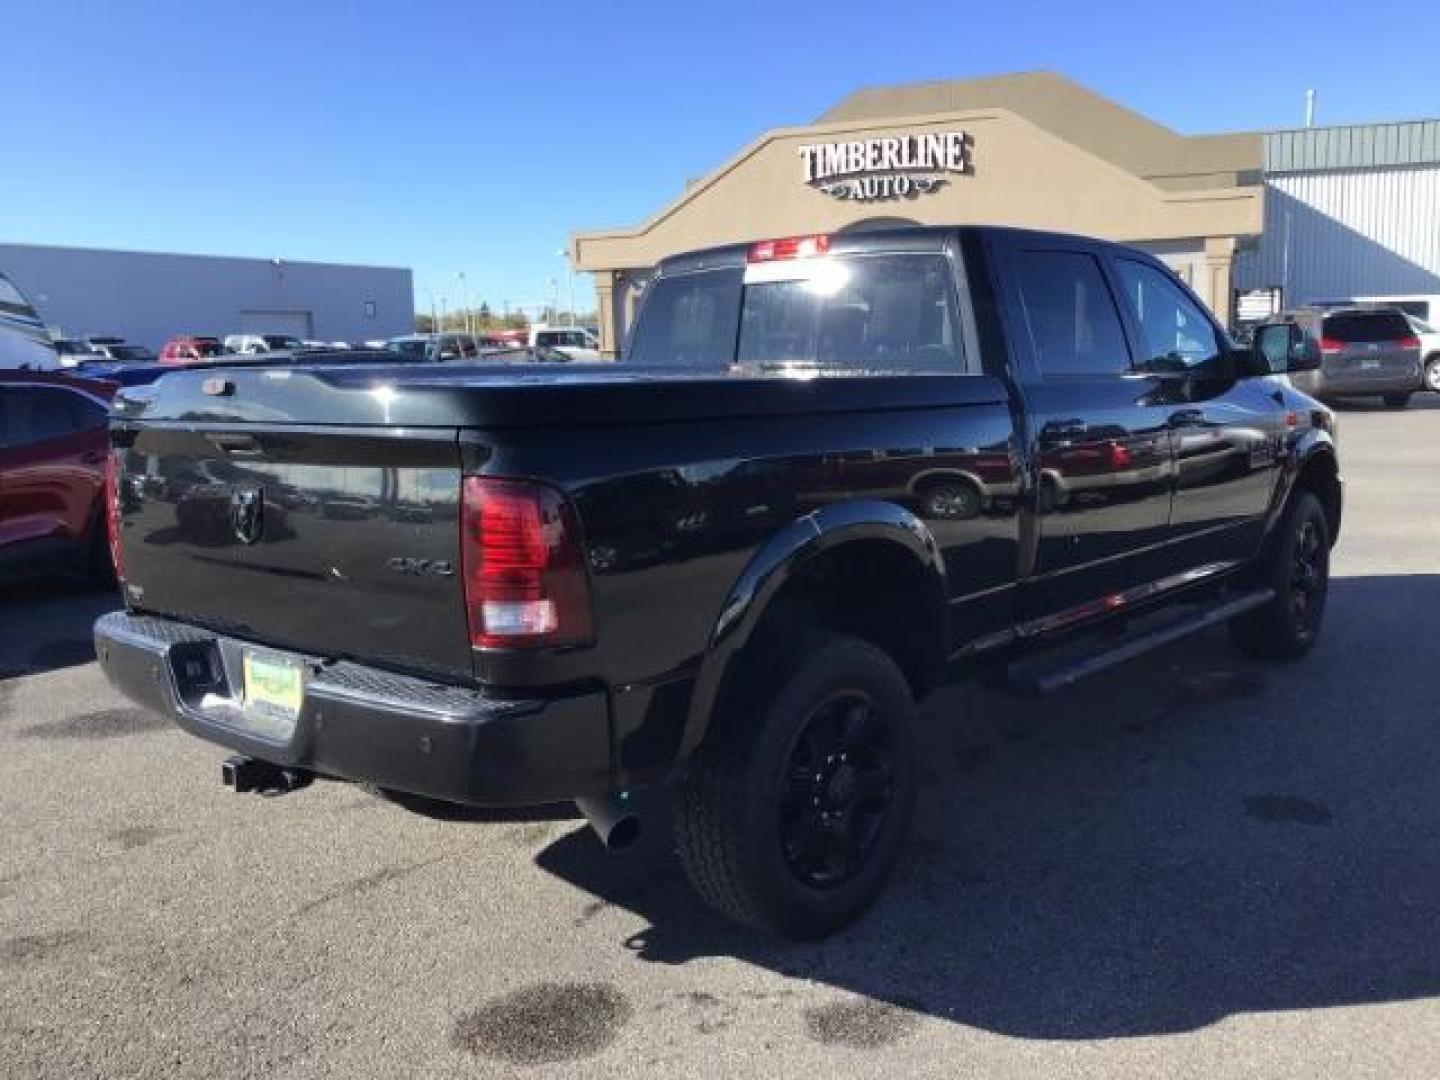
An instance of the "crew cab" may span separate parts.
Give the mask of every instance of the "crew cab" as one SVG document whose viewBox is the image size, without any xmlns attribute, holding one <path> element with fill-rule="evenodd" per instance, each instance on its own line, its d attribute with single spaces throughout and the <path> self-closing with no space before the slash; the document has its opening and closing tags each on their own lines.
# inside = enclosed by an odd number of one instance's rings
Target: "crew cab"
<svg viewBox="0 0 1440 1080">
<path fill-rule="evenodd" d="M 622 362 L 612 365 L 456 365 L 184 371 L 119 393 L 112 416 L 112 519 L 126 607 L 96 623 L 97 651 L 107 676 L 131 698 L 232 752 L 221 773 L 236 790 L 288 791 L 320 776 L 456 803 L 517 806 L 574 798 L 605 843 L 622 846 L 656 815 L 648 795 L 669 788 L 676 846 L 699 896 L 730 918 L 782 936 L 819 937 L 855 919 L 879 893 L 903 845 L 917 788 L 915 703 L 956 670 L 988 670 L 1017 693 L 1048 693 L 1185 634 L 1226 623 L 1241 650 L 1286 661 L 1304 656 L 1320 631 L 1342 500 L 1332 413 L 1275 375 L 1315 368 L 1320 358 L 1304 339 L 1266 337 L 1263 352 L 1238 349 L 1189 289 L 1148 253 L 1058 234 L 964 226 L 790 238 L 674 256 L 658 268 Z"/>
</svg>

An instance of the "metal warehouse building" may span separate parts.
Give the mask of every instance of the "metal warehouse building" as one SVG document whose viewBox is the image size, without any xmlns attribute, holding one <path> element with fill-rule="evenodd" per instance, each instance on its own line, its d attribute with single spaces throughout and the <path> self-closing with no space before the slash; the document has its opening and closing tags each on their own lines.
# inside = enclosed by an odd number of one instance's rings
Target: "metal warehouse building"
<svg viewBox="0 0 1440 1080">
<path fill-rule="evenodd" d="M 0 244 L 0 270 L 28 297 L 52 332 L 71 337 L 111 333 L 156 349 L 171 336 L 190 333 L 222 336 L 228 333 L 257 332 L 289 333 L 304 339 L 359 341 L 410 332 L 413 327 L 413 289 L 410 269 L 258 259 L 5 244 Z"/>
<path fill-rule="evenodd" d="M 1405 292 L 1440 294 L 1440 123 L 1416 123 L 1280 132 L 1184 136 L 1052 72 L 864 89 L 849 95 L 811 125 L 770 130 L 638 226 L 577 233 L 570 243 L 575 266 L 595 274 L 603 342 L 612 355 L 624 338 L 656 263 L 682 250 L 782 236 L 900 225 L 985 223 L 1058 230 L 1112 238 L 1146 248 L 1167 262 L 1223 318 L 1232 318 L 1239 290 L 1269 288 L 1285 305 L 1323 298 Z"/>
<path fill-rule="evenodd" d="M 1236 283 L 1245 288 L 1283 287 L 1287 303 L 1365 295 L 1440 294 L 1440 120 L 1302 129 L 1267 133 L 1263 139 L 1264 225 L 1263 235 L 1236 259 Z"/>
</svg>

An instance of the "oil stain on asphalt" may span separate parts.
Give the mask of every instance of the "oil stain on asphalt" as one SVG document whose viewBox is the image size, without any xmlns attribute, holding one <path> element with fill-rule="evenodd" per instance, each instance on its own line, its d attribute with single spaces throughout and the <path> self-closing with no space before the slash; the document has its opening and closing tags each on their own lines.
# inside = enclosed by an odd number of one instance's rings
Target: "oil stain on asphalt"
<svg viewBox="0 0 1440 1080">
<path fill-rule="evenodd" d="M 893 1043 L 907 1035 L 917 1026 L 918 1020 L 914 1013 L 897 1006 L 872 1000 L 839 1002 L 810 1008 L 805 1013 L 807 1035 L 816 1042 L 859 1049 L 877 1049 Z"/>
<path fill-rule="evenodd" d="M 149 826 L 132 826 L 119 829 L 106 834 L 106 839 L 124 851 L 130 851 L 145 847 L 157 841 L 177 834 L 172 830 Z"/>
<path fill-rule="evenodd" d="M 52 955 L 84 941 L 89 936 L 81 931 L 68 930 L 42 934 L 17 936 L 0 939 L 0 968 L 20 966 L 41 961 Z"/>
<path fill-rule="evenodd" d="M 161 715 L 137 708 L 119 708 L 96 711 L 37 724 L 23 730 L 21 734 L 34 738 L 79 739 L 96 739 L 115 738 L 161 730 L 172 726 L 171 721 Z"/>
<path fill-rule="evenodd" d="M 1246 797 L 1243 804 L 1246 816 L 1268 823 L 1295 823 L 1312 826 L 1329 825 L 1333 819 L 1333 812 L 1322 804 L 1302 797 L 1286 795 L 1265 794 Z"/>
<path fill-rule="evenodd" d="M 516 990 L 458 1018 L 451 1037 L 455 1046 L 469 1053 L 525 1065 L 559 1062 L 588 1057 L 607 1048 L 634 1013 L 626 996 L 608 983 L 558 983 L 546 982 Z"/>
</svg>

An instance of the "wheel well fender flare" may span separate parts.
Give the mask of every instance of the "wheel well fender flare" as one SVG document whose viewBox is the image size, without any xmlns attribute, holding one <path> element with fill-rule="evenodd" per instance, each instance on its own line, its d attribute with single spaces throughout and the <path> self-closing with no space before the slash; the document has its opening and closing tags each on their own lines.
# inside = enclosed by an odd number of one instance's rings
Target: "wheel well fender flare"
<svg viewBox="0 0 1440 1080">
<path fill-rule="evenodd" d="M 1318 427 L 1312 427 L 1297 436 L 1288 449 L 1280 485 L 1266 521 L 1265 538 L 1267 542 L 1274 532 L 1302 476 L 1314 463 L 1322 461 L 1333 470 L 1338 482 L 1340 472 L 1336 443 L 1330 432 Z M 1341 515 L 1341 507 L 1337 490 L 1335 506 L 1326 508 L 1331 517 L 1332 534 L 1331 543 L 1336 539 Z"/>
<path fill-rule="evenodd" d="M 819 556 L 855 541 L 881 540 L 909 553 L 924 570 L 939 614 L 943 617 L 946 592 L 944 560 L 933 534 L 921 519 L 902 506 L 881 500 L 856 500 L 827 506 L 794 521 L 773 536 L 756 551 L 731 588 L 710 631 L 689 704 L 679 756 L 682 761 L 699 745 L 707 730 L 727 674 L 761 622 L 777 594 L 806 565 Z"/>
</svg>

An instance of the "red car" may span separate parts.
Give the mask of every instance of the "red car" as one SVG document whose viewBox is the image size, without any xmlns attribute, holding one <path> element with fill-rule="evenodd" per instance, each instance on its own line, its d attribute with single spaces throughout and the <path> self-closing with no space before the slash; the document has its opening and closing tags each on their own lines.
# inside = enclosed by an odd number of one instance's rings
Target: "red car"
<svg viewBox="0 0 1440 1080">
<path fill-rule="evenodd" d="M 212 360 L 225 354 L 225 349 L 218 338 L 206 336 L 184 335 L 173 338 L 164 345 L 159 355 L 159 363 L 167 365 L 189 364 Z"/>
<path fill-rule="evenodd" d="M 0 370 L 0 577 L 10 578 L 39 569 L 74 569 L 101 583 L 114 580 L 105 509 L 109 400 L 117 387 L 113 383 L 52 373 Z"/>
</svg>

